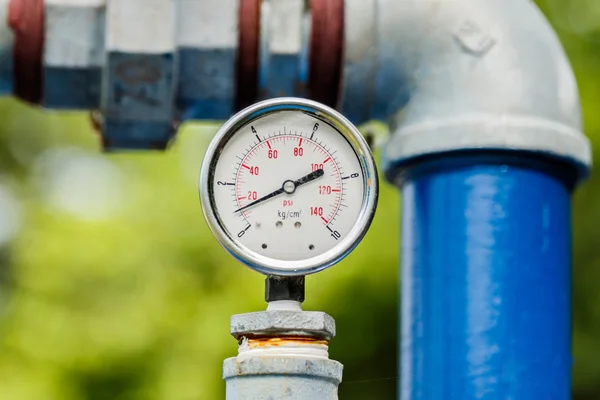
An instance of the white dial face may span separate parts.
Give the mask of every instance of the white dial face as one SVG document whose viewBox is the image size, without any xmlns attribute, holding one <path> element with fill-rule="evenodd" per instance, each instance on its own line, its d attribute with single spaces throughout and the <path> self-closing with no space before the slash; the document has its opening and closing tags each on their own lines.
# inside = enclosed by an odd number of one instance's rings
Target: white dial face
<svg viewBox="0 0 600 400">
<path fill-rule="evenodd" d="M 329 124 L 306 113 L 298 111 L 281 111 L 268 114 L 252 121 L 233 134 L 220 153 L 215 153 L 216 160 L 213 173 L 208 176 L 212 181 L 213 206 L 222 228 L 226 230 L 229 237 L 250 251 L 271 259 L 292 262 L 316 257 L 330 250 L 343 241 L 357 223 L 365 200 L 365 187 L 369 186 L 357 154 L 346 138 Z"/>
</svg>

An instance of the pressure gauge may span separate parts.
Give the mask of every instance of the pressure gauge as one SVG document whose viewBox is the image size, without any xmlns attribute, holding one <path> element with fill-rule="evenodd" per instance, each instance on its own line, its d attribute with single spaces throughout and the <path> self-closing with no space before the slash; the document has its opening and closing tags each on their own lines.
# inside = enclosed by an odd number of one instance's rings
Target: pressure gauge
<svg viewBox="0 0 600 400">
<path fill-rule="evenodd" d="M 260 102 L 241 111 L 225 123 L 217 133 L 210 145 L 203 161 L 199 185 L 202 208 L 209 226 L 221 245 L 242 263 L 264 274 L 285 276 L 310 274 L 324 269 L 343 259 L 363 238 L 374 216 L 378 194 L 378 179 L 375 164 L 369 147 L 358 130 L 343 116 L 331 108 L 309 100 L 294 98 L 279 98 Z"/>
</svg>

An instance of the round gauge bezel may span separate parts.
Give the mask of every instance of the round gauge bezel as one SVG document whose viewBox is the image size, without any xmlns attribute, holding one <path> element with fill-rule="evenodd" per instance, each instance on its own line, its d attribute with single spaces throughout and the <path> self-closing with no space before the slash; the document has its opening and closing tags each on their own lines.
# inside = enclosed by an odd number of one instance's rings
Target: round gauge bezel
<svg viewBox="0 0 600 400">
<path fill-rule="evenodd" d="M 358 245 L 365 235 L 373 219 L 377 205 L 379 184 L 376 166 L 369 146 L 356 127 L 340 113 L 329 107 L 311 100 L 285 97 L 261 101 L 240 111 L 227 121 L 218 131 L 207 149 L 201 168 L 199 183 L 199 190 L 202 209 L 206 220 L 210 229 L 220 244 L 239 261 L 254 270 L 266 275 L 296 276 L 310 274 L 321 271 L 341 261 Z M 252 122 L 273 113 L 291 111 L 302 112 L 328 124 L 346 139 L 355 153 L 363 174 L 363 198 L 358 218 L 348 234 L 332 248 L 318 255 L 302 260 L 280 260 L 264 256 L 246 247 L 230 234 L 219 216 L 214 197 L 214 173 L 221 153 L 231 138 Z"/>
</svg>

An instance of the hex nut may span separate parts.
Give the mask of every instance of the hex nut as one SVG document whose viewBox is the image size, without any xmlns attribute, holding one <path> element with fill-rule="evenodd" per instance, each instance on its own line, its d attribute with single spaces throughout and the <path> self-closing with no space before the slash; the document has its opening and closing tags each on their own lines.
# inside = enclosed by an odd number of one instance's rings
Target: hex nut
<svg viewBox="0 0 600 400">
<path fill-rule="evenodd" d="M 230 332 L 232 336 L 239 340 L 243 337 L 259 337 L 279 335 L 293 336 L 312 337 L 320 339 L 329 340 L 335 336 L 335 321 L 331 316 L 323 312 L 313 311 L 265 311 L 234 315 L 231 318 Z"/>
</svg>

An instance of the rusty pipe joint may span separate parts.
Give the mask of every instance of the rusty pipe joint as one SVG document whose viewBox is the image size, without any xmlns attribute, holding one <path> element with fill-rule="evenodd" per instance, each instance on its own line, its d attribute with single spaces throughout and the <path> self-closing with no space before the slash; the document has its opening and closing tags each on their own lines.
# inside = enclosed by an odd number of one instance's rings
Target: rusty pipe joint
<svg viewBox="0 0 600 400">
<path fill-rule="evenodd" d="M 322 312 L 307 312 L 299 309 L 295 311 L 287 310 L 275 310 L 236 315 L 231 317 L 231 334 L 239 341 L 238 356 L 225 360 L 223 367 L 223 378 L 226 382 L 228 400 L 246 400 L 264 398 L 299 400 L 308 399 L 338 400 L 338 387 L 342 378 L 342 364 L 328 358 L 328 343 L 335 335 L 335 323 L 332 317 Z"/>
</svg>

